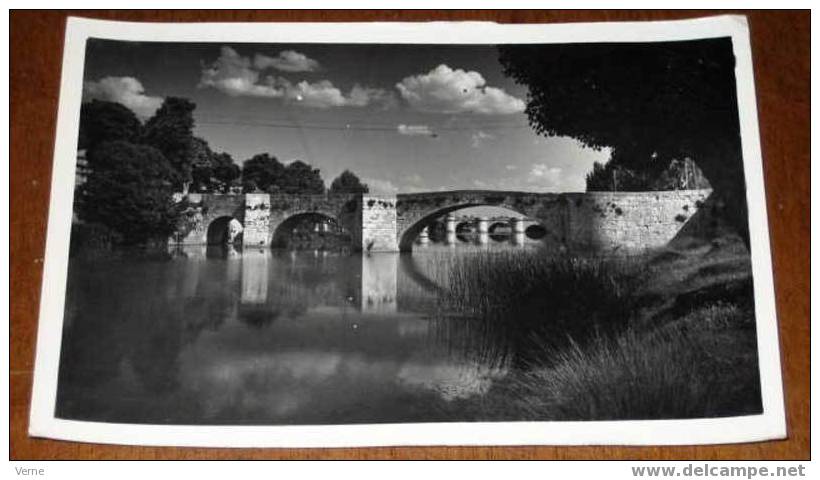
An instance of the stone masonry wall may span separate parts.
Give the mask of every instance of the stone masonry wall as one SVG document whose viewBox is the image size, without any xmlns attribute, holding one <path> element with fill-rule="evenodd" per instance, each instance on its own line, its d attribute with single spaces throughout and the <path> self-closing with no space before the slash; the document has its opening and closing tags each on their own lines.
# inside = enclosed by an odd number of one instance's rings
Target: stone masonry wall
<svg viewBox="0 0 820 480">
<path fill-rule="evenodd" d="M 460 191 L 399 195 L 279 195 L 257 194 L 236 195 L 192 194 L 187 197 L 192 206 L 185 230 L 174 236 L 170 241 L 189 245 L 206 243 L 208 226 L 219 217 L 236 217 L 244 226 L 243 243 L 247 246 L 269 246 L 278 227 L 291 217 L 307 213 L 322 214 L 334 219 L 351 233 L 354 249 L 369 252 L 409 250 L 408 239 L 428 222 L 453 210 L 470 206 L 491 205 L 508 208 L 539 222 L 547 231 L 546 243 L 557 248 L 582 251 L 634 251 L 663 246 L 673 239 L 694 214 L 705 205 L 712 190 L 681 190 L 656 192 L 601 192 L 550 194 L 515 192 Z"/>
<path fill-rule="evenodd" d="M 235 218 L 244 225 L 244 211 L 245 195 L 199 194 L 187 194 L 188 209 L 184 214 L 183 224 L 185 225 L 184 231 L 180 232 L 181 238 L 172 237 L 170 242 L 185 245 L 203 245 L 207 243 L 207 230 L 213 221 L 221 217 Z"/>
<path fill-rule="evenodd" d="M 512 192 L 470 191 L 437 192 L 398 195 L 398 236 L 401 249 L 409 249 L 408 238 L 418 233 L 420 225 L 457 207 L 492 205 L 509 209 L 538 221 L 547 231 L 545 241 L 550 247 L 581 251 L 635 251 L 663 246 L 673 238 L 705 202 L 711 189 L 647 192 L 536 193 Z"/>
<path fill-rule="evenodd" d="M 398 251 L 397 228 L 396 197 L 388 195 L 363 195 L 361 207 L 361 250 L 367 252 L 393 252 Z"/>
<path fill-rule="evenodd" d="M 599 251 L 614 251 L 619 250 L 636 251 L 663 246 L 673 239 L 685 224 L 704 204 L 712 190 L 682 190 L 678 191 L 646 192 L 592 192 L 580 194 L 567 194 L 568 217 L 567 234 L 568 243 L 572 248 Z"/>
<path fill-rule="evenodd" d="M 243 241 L 243 245 L 248 246 L 268 246 L 270 241 L 270 216 L 271 203 L 269 194 L 255 193 L 245 195 L 245 205 Z"/>
<path fill-rule="evenodd" d="M 354 240 L 354 244 L 358 245 L 359 217 L 358 195 L 346 194 L 296 195 L 277 194 L 270 196 L 269 225 L 268 236 L 270 241 L 277 233 L 277 229 L 287 221 L 297 215 L 312 214 L 319 214 L 333 219 L 350 232 Z"/>
</svg>

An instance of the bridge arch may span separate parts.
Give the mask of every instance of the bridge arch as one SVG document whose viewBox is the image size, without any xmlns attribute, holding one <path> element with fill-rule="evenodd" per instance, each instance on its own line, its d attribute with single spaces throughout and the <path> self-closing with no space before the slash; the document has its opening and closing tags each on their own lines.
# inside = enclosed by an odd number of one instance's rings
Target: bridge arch
<svg viewBox="0 0 820 480">
<path fill-rule="evenodd" d="M 492 240 L 496 242 L 503 242 L 509 240 L 513 234 L 513 228 L 510 220 L 506 221 L 496 221 L 491 222 L 488 229 L 489 237 Z"/>
<path fill-rule="evenodd" d="M 527 238 L 537 240 L 544 238 L 548 233 L 547 229 L 543 225 L 539 224 L 534 224 L 527 227 L 524 232 Z"/>
<path fill-rule="evenodd" d="M 470 243 L 470 237 L 474 232 L 474 222 L 470 220 L 460 221 L 456 222 L 456 237 L 460 242 L 465 243 Z"/>
<path fill-rule="evenodd" d="M 206 241 L 207 245 L 222 245 L 242 243 L 242 232 L 243 228 L 241 222 L 233 216 L 227 215 L 222 215 L 211 220 L 208 225 L 206 233 Z"/>
<path fill-rule="evenodd" d="M 456 234 L 462 234 L 471 232 L 472 228 L 473 228 L 472 221 L 468 220 L 461 221 L 457 221 L 456 226 Z"/>
<path fill-rule="evenodd" d="M 337 216 L 330 212 L 320 211 L 304 211 L 290 215 L 278 224 L 272 234 L 271 244 L 272 248 L 282 248 L 319 250 L 326 249 L 353 248 L 353 240 L 352 233 Z"/>
<path fill-rule="evenodd" d="M 399 247 L 400 251 L 411 251 L 414 241 L 425 227 L 429 225 L 437 218 L 462 209 L 473 207 L 489 206 L 502 208 L 521 215 L 527 216 L 527 212 L 515 206 L 502 203 L 485 201 L 485 202 L 475 201 L 477 202 L 459 203 L 438 207 L 426 212 L 415 219 L 399 232 Z M 534 220 L 540 223 L 540 219 Z"/>
<path fill-rule="evenodd" d="M 489 225 L 488 232 L 492 234 L 500 233 L 499 230 L 509 229 L 511 232 L 511 227 L 509 221 L 494 221 Z"/>
</svg>

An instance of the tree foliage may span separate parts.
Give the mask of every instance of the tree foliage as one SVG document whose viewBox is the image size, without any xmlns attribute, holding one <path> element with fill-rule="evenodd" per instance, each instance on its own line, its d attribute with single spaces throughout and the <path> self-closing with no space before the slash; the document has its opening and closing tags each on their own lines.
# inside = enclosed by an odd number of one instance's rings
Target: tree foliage
<svg viewBox="0 0 820 480">
<path fill-rule="evenodd" d="M 670 190 L 703 189 L 710 188 L 710 184 L 696 164 L 689 158 L 672 160 L 666 169 L 656 172 L 651 169 L 642 169 L 630 168 L 623 166 L 623 162 L 619 161 L 617 156 L 613 156 L 605 165 L 595 161 L 592 170 L 586 176 L 586 191 L 647 191 Z"/>
<path fill-rule="evenodd" d="M 243 190 L 248 193 L 256 191 L 269 192 L 273 190 L 278 180 L 282 175 L 284 170 L 284 166 L 277 158 L 265 153 L 261 153 L 244 162 L 242 170 L 242 180 Z"/>
<path fill-rule="evenodd" d="M 141 143 L 151 146 L 159 150 L 178 173 L 177 188 L 184 188 L 192 179 L 191 175 L 195 152 L 193 151 L 197 146 L 193 139 L 193 128 L 194 124 L 193 113 L 196 105 L 188 99 L 173 97 L 167 97 L 161 106 L 153 116 L 146 121 L 141 138 Z"/>
<path fill-rule="evenodd" d="M 367 185 L 362 183 L 358 176 L 349 170 L 344 170 L 339 176 L 335 178 L 331 184 L 330 189 L 330 193 L 352 193 L 357 194 L 368 193 L 369 189 Z"/>
<path fill-rule="evenodd" d="M 120 140 L 100 144 L 89 152 L 89 161 L 94 167 L 86 182 L 78 190 L 77 205 L 80 218 L 88 222 L 102 224 L 118 233 L 126 244 L 140 244 L 151 240 L 167 238 L 175 230 L 178 214 L 173 198 L 174 188 L 171 179 L 175 177 L 175 171 L 159 150 L 149 146 L 137 145 Z"/>
<path fill-rule="evenodd" d="M 119 140 L 132 141 L 140 135 L 141 123 L 132 111 L 119 103 L 96 100 L 82 104 L 80 114 L 79 141 L 78 149 L 91 149 L 102 142 Z"/>
<path fill-rule="evenodd" d="M 303 194 L 320 194 L 325 192 L 325 186 L 320 171 L 301 161 L 297 160 L 285 166 L 279 160 L 266 153 L 256 155 L 244 163 L 242 170 L 242 182 L 244 191 L 248 192 L 259 191 L 270 193 Z"/>
<path fill-rule="evenodd" d="M 241 171 L 240 167 L 234 163 L 230 155 L 226 153 L 217 153 L 213 151 L 205 140 L 194 136 L 191 140 L 190 156 L 191 160 L 191 175 L 192 181 L 191 190 L 195 192 L 212 192 L 227 193 L 234 182 L 240 177 Z"/>
<path fill-rule="evenodd" d="M 316 169 L 304 162 L 298 160 L 288 164 L 285 168 L 283 174 L 279 187 L 281 193 L 292 194 L 321 194 L 325 192 L 325 185 L 319 169 Z"/>
<path fill-rule="evenodd" d="M 646 173 L 640 172 L 617 165 L 611 161 L 604 164 L 595 161 L 592 169 L 586 176 L 586 191 L 647 191 L 652 189 L 651 182 Z"/>
<path fill-rule="evenodd" d="M 500 60 L 508 76 L 530 88 L 526 110 L 531 125 L 540 135 L 572 137 L 593 148 L 611 147 L 619 165 L 637 171 L 664 170 L 674 158 L 693 158 L 727 205 L 730 219 L 744 238 L 748 238 L 747 221 L 734 70 L 735 62 L 729 37 L 707 40 L 647 43 L 517 45 L 500 47 Z"/>
<path fill-rule="evenodd" d="M 230 155 L 223 152 L 214 155 L 212 164 L 213 172 L 213 177 L 216 181 L 219 188 L 221 188 L 223 193 L 227 193 L 232 185 L 241 177 L 241 168 L 235 163 Z"/>
</svg>

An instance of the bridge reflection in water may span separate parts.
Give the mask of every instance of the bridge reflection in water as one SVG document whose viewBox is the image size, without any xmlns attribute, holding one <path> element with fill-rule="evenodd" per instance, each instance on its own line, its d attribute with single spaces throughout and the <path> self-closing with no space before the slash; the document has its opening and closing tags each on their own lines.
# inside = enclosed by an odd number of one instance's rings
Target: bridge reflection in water
<svg viewBox="0 0 820 480">
<path fill-rule="evenodd" d="M 296 424 L 452 421 L 473 420 L 482 397 L 496 379 L 506 375 L 505 365 L 476 359 L 462 338 L 443 338 L 435 320 L 439 293 L 447 289 L 450 260 L 473 250 L 511 247 L 463 245 L 457 249 L 432 243 L 409 254 L 383 253 L 369 255 L 251 248 L 192 247 L 176 250 L 172 261 L 127 259 L 73 260 L 70 266 L 61 364 L 69 366 L 59 373 L 57 411 L 58 418 L 132 423 L 225 424 Z M 464 408 L 473 400 L 477 409 Z"/>
<path fill-rule="evenodd" d="M 503 243 L 487 245 L 486 232 L 477 235 L 469 233 L 442 242 L 420 241 L 412 254 L 396 253 L 353 254 L 320 250 L 294 251 L 264 248 L 243 248 L 230 245 L 179 247 L 173 250 L 175 255 L 192 261 L 216 259 L 228 262 L 223 272 L 227 277 L 223 287 L 239 289 L 236 297 L 243 306 L 274 304 L 303 307 L 338 307 L 353 308 L 365 314 L 386 314 L 400 312 L 429 312 L 434 306 L 438 294 L 446 289 L 453 246 L 458 245 L 460 253 L 488 250 L 499 250 L 522 247 L 537 248 L 540 244 L 536 241 L 507 235 Z M 190 276 L 187 281 L 195 281 L 196 276 Z"/>
<path fill-rule="evenodd" d="M 399 312 L 428 312 L 434 306 L 437 296 L 447 282 L 447 262 L 441 262 L 441 256 L 449 252 L 433 244 L 429 249 L 417 250 L 415 254 L 381 253 L 368 255 L 321 251 L 286 251 L 263 248 L 238 249 L 231 246 L 186 247 L 176 250 L 176 255 L 184 257 L 191 263 L 219 260 L 226 262 L 223 271 L 225 276 L 223 288 L 238 290 L 234 296 L 240 305 L 247 307 L 275 304 L 293 308 L 345 307 L 367 314 L 389 314 Z M 198 275 L 186 276 L 187 288 L 192 295 L 197 289 L 196 281 Z"/>
</svg>

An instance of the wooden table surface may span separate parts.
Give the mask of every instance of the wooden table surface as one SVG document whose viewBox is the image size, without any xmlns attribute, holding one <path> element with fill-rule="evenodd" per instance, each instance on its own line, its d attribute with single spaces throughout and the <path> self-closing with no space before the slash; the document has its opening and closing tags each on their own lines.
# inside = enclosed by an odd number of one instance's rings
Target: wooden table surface
<svg viewBox="0 0 820 480">
<path fill-rule="evenodd" d="M 659 447 L 461 447 L 314 449 L 223 449 L 110 446 L 29 438 L 27 431 L 53 149 L 65 20 L 68 15 L 135 21 L 383 21 L 480 20 L 507 23 L 649 20 L 698 17 L 718 13 L 699 11 L 253 11 L 13 11 L 10 17 L 11 45 L 11 199 L 11 236 L 10 455 L 12 459 L 235 459 L 239 458 L 429 459 L 809 459 L 810 434 L 809 242 L 810 236 L 810 14 L 806 12 L 746 12 L 750 22 L 771 238 L 788 420 L 788 440 L 723 446 Z"/>
</svg>

